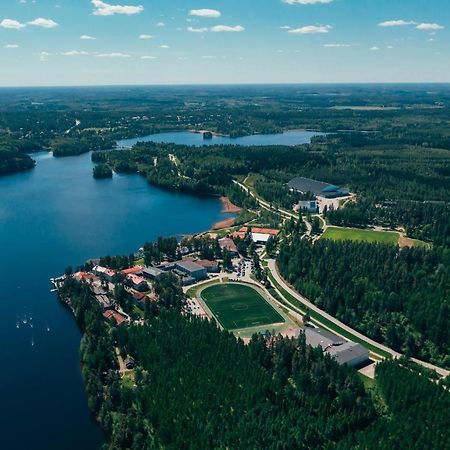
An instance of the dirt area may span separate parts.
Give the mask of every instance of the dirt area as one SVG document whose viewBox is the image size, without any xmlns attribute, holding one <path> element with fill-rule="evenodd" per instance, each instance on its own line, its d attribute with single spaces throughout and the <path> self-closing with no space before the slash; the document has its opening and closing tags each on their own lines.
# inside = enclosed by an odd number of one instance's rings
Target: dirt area
<svg viewBox="0 0 450 450">
<path fill-rule="evenodd" d="M 215 223 L 213 226 L 213 230 L 216 230 L 224 228 L 228 228 L 233 226 L 235 222 L 235 218 L 231 218 Z"/>
<path fill-rule="evenodd" d="M 373 363 L 359 370 L 360 373 L 365 376 L 371 379 L 374 379 L 375 377 L 375 371 L 376 363 Z"/>
<path fill-rule="evenodd" d="M 222 211 L 224 213 L 238 213 L 242 211 L 242 208 L 239 207 L 235 205 L 226 197 L 221 197 L 220 200 L 222 203 L 223 208 Z"/>
</svg>

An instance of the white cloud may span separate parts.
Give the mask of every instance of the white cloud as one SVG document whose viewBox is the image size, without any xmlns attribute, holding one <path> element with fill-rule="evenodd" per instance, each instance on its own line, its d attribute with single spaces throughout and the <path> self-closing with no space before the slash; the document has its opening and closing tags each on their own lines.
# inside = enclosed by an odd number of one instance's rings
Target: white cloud
<svg viewBox="0 0 450 450">
<path fill-rule="evenodd" d="M 147 40 L 152 39 L 155 37 L 152 35 L 144 34 L 140 34 L 139 37 L 139 39 L 143 40 Z"/>
<path fill-rule="evenodd" d="M 96 40 L 96 37 L 95 37 L 88 35 L 81 35 L 80 38 L 82 40 Z"/>
<path fill-rule="evenodd" d="M 144 55 L 139 58 L 142 60 L 152 60 L 157 59 L 155 58 L 157 57 L 148 55 Z"/>
<path fill-rule="evenodd" d="M 0 23 L 0 27 L 6 28 L 9 29 L 15 29 L 17 30 L 25 28 L 26 26 L 25 24 L 21 23 L 16 20 L 10 19 L 3 19 Z"/>
<path fill-rule="evenodd" d="M 141 5 L 136 6 L 126 5 L 112 5 L 104 2 L 100 0 L 90 0 L 95 9 L 92 14 L 102 16 L 109 16 L 117 14 L 127 15 L 131 15 L 140 14 L 145 8 Z"/>
<path fill-rule="evenodd" d="M 19 45 L 15 44 L 8 44 L 3 46 L 5 47 L 3 48 L 8 49 L 15 49 L 19 47 Z"/>
<path fill-rule="evenodd" d="M 374 46 L 369 49 L 372 51 L 376 51 L 380 50 L 380 48 L 376 46 Z"/>
<path fill-rule="evenodd" d="M 194 33 L 201 33 L 208 32 L 209 30 L 209 29 L 204 27 L 202 28 L 195 28 L 190 26 L 190 27 L 187 28 L 187 31 Z"/>
<path fill-rule="evenodd" d="M 297 5 L 295 4 L 304 5 L 323 4 L 327 4 L 332 2 L 334 0 L 283 0 L 283 2 L 288 4 L 291 5 Z"/>
<path fill-rule="evenodd" d="M 328 33 L 331 28 L 333 28 L 329 25 L 323 25 L 317 26 L 312 25 L 308 26 L 304 26 L 299 28 L 289 30 L 288 33 L 295 34 L 309 34 L 324 33 Z"/>
<path fill-rule="evenodd" d="M 399 20 L 391 20 L 382 22 L 378 24 L 378 26 L 383 27 L 398 27 L 411 25 L 415 25 L 416 23 L 413 21 L 406 21 L 402 19 L 397 19 Z"/>
<path fill-rule="evenodd" d="M 282 26 L 278 27 L 283 30 L 287 30 L 291 29 L 291 27 L 287 25 Z"/>
<path fill-rule="evenodd" d="M 217 10 L 211 9 L 192 9 L 189 14 L 190 16 L 194 16 L 208 18 L 218 18 L 221 16 L 221 12 Z"/>
<path fill-rule="evenodd" d="M 159 22 L 155 25 L 158 27 L 165 27 L 165 23 L 163 22 Z"/>
<path fill-rule="evenodd" d="M 329 48 L 347 48 L 352 47 L 352 44 L 333 43 L 332 43 L 328 43 L 330 44 L 324 44 L 324 47 Z"/>
<path fill-rule="evenodd" d="M 30 22 L 28 22 L 29 25 L 36 26 L 44 28 L 53 28 L 58 27 L 58 23 L 50 19 L 40 18 L 38 18 Z"/>
<path fill-rule="evenodd" d="M 40 52 L 39 57 L 40 61 L 48 61 L 48 57 L 52 55 L 51 53 L 45 51 L 41 51 L 43 52 Z"/>
<path fill-rule="evenodd" d="M 159 48 L 164 49 L 170 49 L 170 46 L 166 44 L 163 44 L 159 46 Z"/>
<path fill-rule="evenodd" d="M 432 30 L 439 30 L 444 29 L 444 26 L 440 25 L 436 23 L 421 23 L 416 26 L 416 29 L 421 30 L 427 31 Z"/>
<path fill-rule="evenodd" d="M 81 51 L 73 50 L 72 51 L 62 52 L 61 55 L 64 56 L 81 56 L 88 55 L 89 53 L 85 51 Z"/>
<path fill-rule="evenodd" d="M 241 32 L 245 31 L 245 28 L 239 25 L 235 26 L 218 25 L 211 28 L 210 29 L 211 32 Z"/>
<path fill-rule="evenodd" d="M 97 57 L 104 58 L 129 58 L 132 56 L 129 54 L 117 52 L 113 52 L 111 53 L 101 53 L 96 55 Z"/>
</svg>

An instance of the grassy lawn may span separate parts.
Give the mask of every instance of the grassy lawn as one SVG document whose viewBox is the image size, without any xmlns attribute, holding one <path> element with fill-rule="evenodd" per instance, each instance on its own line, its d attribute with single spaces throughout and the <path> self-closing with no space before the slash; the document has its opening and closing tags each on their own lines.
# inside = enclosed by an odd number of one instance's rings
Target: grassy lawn
<svg viewBox="0 0 450 450">
<path fill-rule="evenodd" d="M 285 319 L 265 300 L 259 292 L 251 287 L 240 284 L 223 283 L 209 287 L 202 291 L 201 295 L 203 299 L 216 318 L 225 329 L 231 330 L 272 324 L 277 323 L 284 323 Z"/>
<path fill-rule="evenodd" d="M 394 244 L 398 244 L 399 238 L 399 234 L 396 232 L 390 232 L 378 231 L 363 229 L 343 228 L 329 227 L 323 235 L 322 239 L 339 240 L 347 240 L 363 242 Z"/>
</svg>

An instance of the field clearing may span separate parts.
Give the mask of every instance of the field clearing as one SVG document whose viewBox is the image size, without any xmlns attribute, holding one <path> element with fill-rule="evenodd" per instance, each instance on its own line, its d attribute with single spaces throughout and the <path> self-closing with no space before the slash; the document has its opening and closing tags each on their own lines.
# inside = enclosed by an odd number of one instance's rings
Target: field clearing
<svg viewBox="0 0 450 450">
<path fill-rule="evenodd" d="M 398 244 L 400 235 L 396 232 L 389 232 L 361 229 L 345 228 L 329 227 L 322 237 L 323 239 L 338 240 L 348 240 L 362 242 L 391 244 L 396 245 Z"/>
<path fill-rule="evenodd" d="M 203 300 L 219 322 L 224 328 L 230 330 L 284 323 L 285 319 L 272 307 L 256 289 L 242 284 L 224 283 L 205 288 L 200 294 Z"/>
</svg>

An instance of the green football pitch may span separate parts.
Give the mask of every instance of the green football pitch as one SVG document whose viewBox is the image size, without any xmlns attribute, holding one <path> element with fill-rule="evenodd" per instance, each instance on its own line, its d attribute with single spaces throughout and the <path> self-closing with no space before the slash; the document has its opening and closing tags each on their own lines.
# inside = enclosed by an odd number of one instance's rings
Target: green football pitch
<svg viewBox="0 0 450 450">
<path fill-rule="evenodd" d="M 363 229 L 341 228 L 329 227 L 323 235 L 322 239 L 339 240 L 347 240 L 363 242 L 394 244 L 398 244 L 399 236 L 398 232 L 390 232 L 378 231 Z"/>
<path fill-rule="evenodd" d="M 224 328 L 229 330 L 253 327 L 285 322 L 284 318 L 266 301 L 258 291 L 250 287 L 240 284 L 222 283 L 206 288 L 201 292 L 201 296 L 215 317 Z"/>
</svg>

